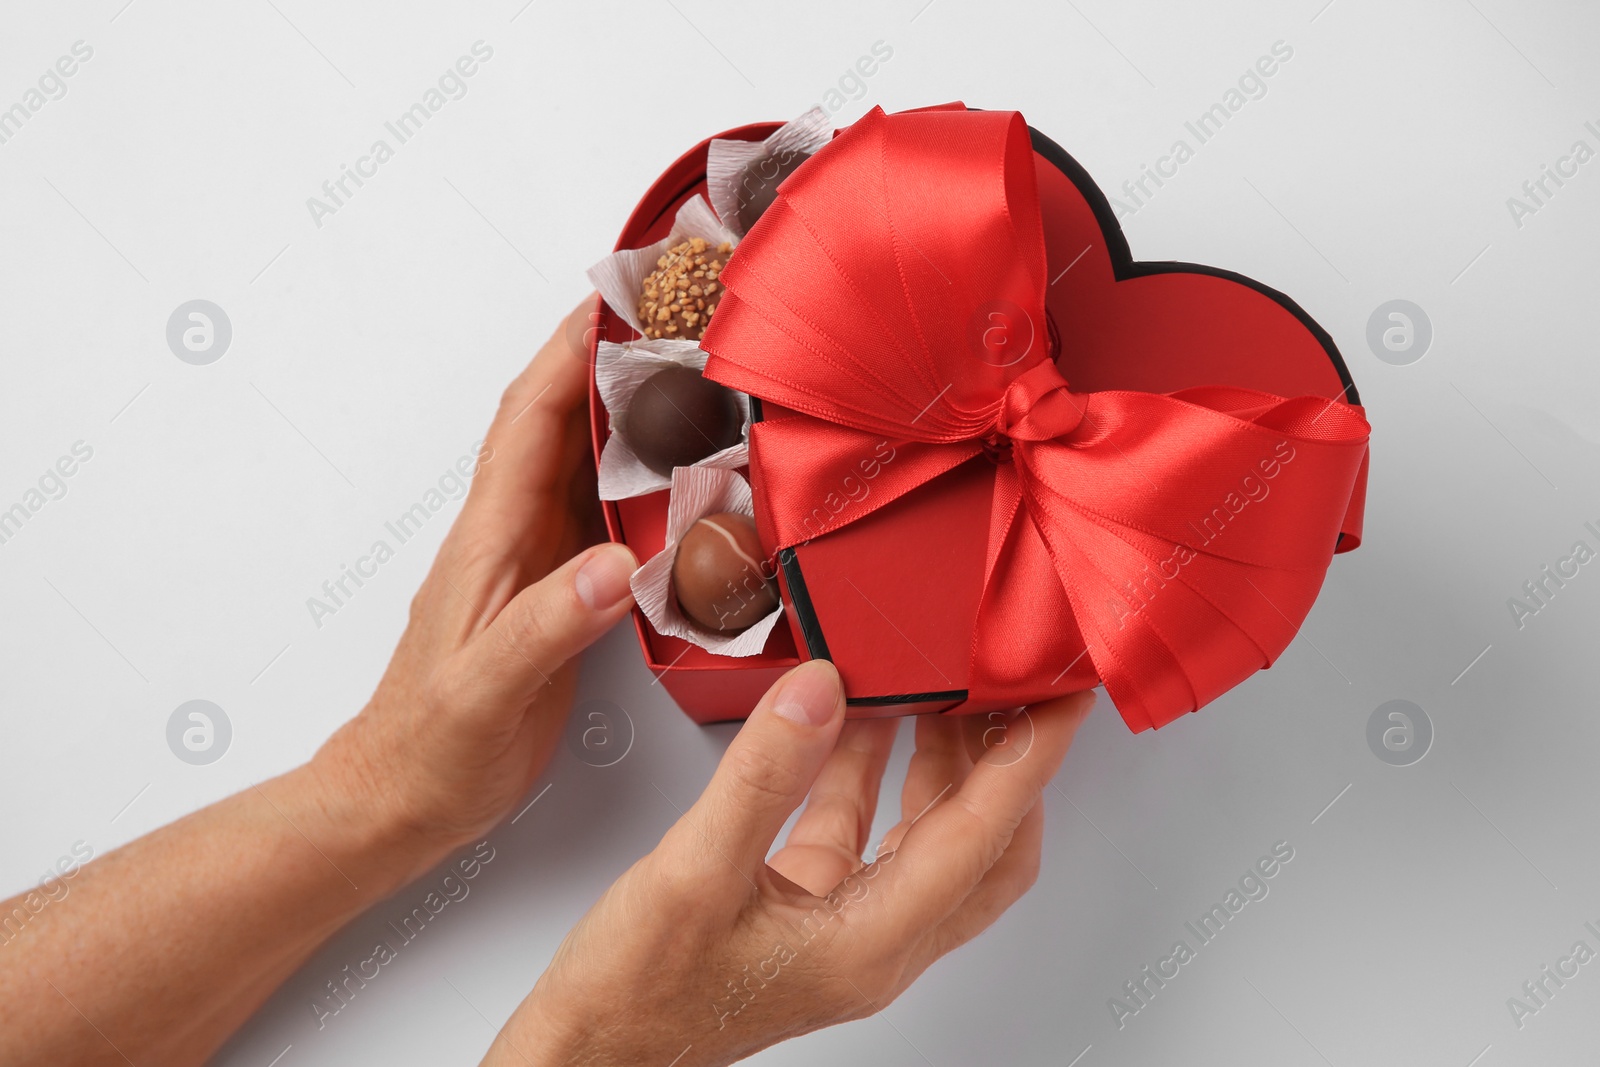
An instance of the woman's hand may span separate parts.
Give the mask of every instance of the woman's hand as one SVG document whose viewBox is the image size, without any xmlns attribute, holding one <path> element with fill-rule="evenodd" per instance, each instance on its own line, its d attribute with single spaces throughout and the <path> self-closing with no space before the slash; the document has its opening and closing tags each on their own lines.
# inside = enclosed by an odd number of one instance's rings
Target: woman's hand
<svg viewBox="0 0 1600 1067">
<path fill-rule="evenodd" d="M 570 660 L 623 617 L 632 603 L 628 581 L 637 561 L 627 548 L 609 543 L 578 552 L 597 530 L 583 341 L 596 305 L 592 296 L 578 306 L 504 394 L 480 452 L 479 467 L 464 506 L 411 606 L 409 624 L 375 693 L 363 711 L 330 739 L 312 766 L 380 808 L 381 817 L 404 828 L 416 873 L 494 824 L 523 795 L 548 762 L 563 729 L 576 679 Z"/>
<path fill-rule="evenodd" d="M 845 722 L 842 689 L 831 663 L 814 660 L 780 678 L 736 736 L 705 792 L 655 849 L 615 883 L 566 939 L 549 968 L 504 1029 L 484 1062 L 492 1064 L 727 1064 L 783 1039 L 876 1012 L 896 998 L 931 963 L 986 928 L 1032 885 L 1038 871 L 1043 818 L 1039 795 L 1059 765 L 1094 695 L 1081 693 L 1036 706 L 1024 716 L 922 717 L 916 721 L 917 745 L 901 798 L 902 819 L 866 867 L 860 863 L 876 808 L 877 793 L 898 720 Z M 782 850 L 767 859 L 779 830 L 809 792 L 810 800 Z"/>
</svg>

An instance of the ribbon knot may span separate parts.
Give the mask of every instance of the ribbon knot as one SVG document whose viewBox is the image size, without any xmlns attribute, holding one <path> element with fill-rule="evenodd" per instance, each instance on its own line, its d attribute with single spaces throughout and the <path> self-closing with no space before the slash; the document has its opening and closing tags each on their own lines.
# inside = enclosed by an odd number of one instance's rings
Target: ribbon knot
<svg viewBox="0 0 1600 1067">
<path fill-rule="evenodd" d="M 982 440 L 983 453 L 990 462 L 998 465 L 1012 462 L 1012 442 L 1010 437 L 999 431 L 994 431 Z"/>
<path fill-rule="evenodd" d="M 1007 387 L 998 406 L 993 433 L 1005 438 L 1034 442 L 1063 438 L 1072 434 L 1083 421 L 1085 406 L 1082 398 L 1071 393 L 1067 383 L 1053 362 L 1047 359 L 1035 364 L 1014 379 Z"/>
<path fill-rule="evenodd" d="M 750 474 L 774 549 L 791 548 L 863 519 L 982 454 L 994 463 L 986 550 L 975 618 L 949 620 L 972 631 L 963 711 L 1007 709 L 1101 681 L 1133 730 L 1160 726 L 1205 704 L 1277 658 L 1311 608 L 1342 530 L 1346 549 L 1358 542 L 1369 428 L 1360 409 L 1322 397 L 1283 397 L 1222 384 L 1160 394 L 1125 390 L 1073 393 L 1053 361 L 1059 344 L 1045 311 L 1049 282 L 1032 144 L 1020 114 L 955 108 L 887 115 L 876 108 L 796 170 L 720 276 L 725 292 L 701 345 L 709 354 L 705 376 L 773 403 L 782 412 L 751 428 Z M 1053 338 L 1000 368 L 973 352 L 968 325 L 995 303 L 1009 304 Z M 1090 258 L 1062 285 L 1111 286 L 1110 265 Z M 873 478 L 869 495 L 844 495 L 864 477 Z"/>
</svg>

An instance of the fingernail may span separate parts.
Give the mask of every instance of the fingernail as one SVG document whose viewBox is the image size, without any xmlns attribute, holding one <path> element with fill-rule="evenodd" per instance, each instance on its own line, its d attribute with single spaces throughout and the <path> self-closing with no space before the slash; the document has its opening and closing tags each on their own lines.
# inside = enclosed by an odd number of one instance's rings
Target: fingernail
<svg viewBox="0 0 1600 1067">
<path fill-rule="evenodd" d="M 802 726 L 819 727 L 828 723 L 833 717 L 840 701 L 841 685 L 836 668 L 827 660 L 813 660 L 801 665 L 781 680 L 771 706 L 774 713 Z"/>
<path fill-rule="evenodd" d="M 597 550 L 580 568 L 574 578 L 575 590 L 580 600 L 590 609 L 598 611 L 610 609 L 631 595 L 630 579 L 636 565 L 633 553 L 624 546 L 613 544 Z"/>
</svg>

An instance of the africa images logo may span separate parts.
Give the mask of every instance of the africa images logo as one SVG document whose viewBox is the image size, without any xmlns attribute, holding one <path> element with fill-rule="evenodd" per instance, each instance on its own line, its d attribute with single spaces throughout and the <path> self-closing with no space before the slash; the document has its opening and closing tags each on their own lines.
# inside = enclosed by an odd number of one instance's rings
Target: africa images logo
<svg viewBox="0 0 1600 1067">
<path fill-rule="evenodd" d="M 1194 921 L 1185 921 L 1187 935 L 1174 942 L 1166 955 L 1158 959 L 1154 965 L 1144 965 L 1138 975 L 1124 982 L 1121 995 L 1108 998 L 1107 1006 L 1119 1030 L 1125 1027 L 1128 1019 L 1142 1012 L 1162 989 L 1182 973 L 1182 969 L 1198 958 L 1200 950 L 1219 937 L 1225 927 L 1243 911 L 1248 903 L 1263 901 L 1271 891 L 1269 883 L 1295 856 L 1295 849 L 1286 841 L 1278 841 L 1272 846 L 1270 854 L 1261 856 L 1222 897 Z"/>
<path fill-rule="evenodd" d="M 395 156 L 397 148 L 411 140 L 433 116 L 442 110 L 448 102 L 462 99 L 468 92 L 468 82 L 494 54 L 493 47 L 480 39 L 472 44 L 469 55 L 462 55 L 440 75 L 435 86 L 428 86 L 420 99 L 383 126 L 396 143 L 392 146 L 387 138 L 380 137 L 371 144 L 366 154 L 356 158 L 353 166 L 341 163 L 340 174 L 322 184 L 322 196 L 307 197 L 306 206 L 316 229 L 322 229 L 325 217 L 337 214 L 366 182 L 378 175 L 380 167 Z"/>
</svg>

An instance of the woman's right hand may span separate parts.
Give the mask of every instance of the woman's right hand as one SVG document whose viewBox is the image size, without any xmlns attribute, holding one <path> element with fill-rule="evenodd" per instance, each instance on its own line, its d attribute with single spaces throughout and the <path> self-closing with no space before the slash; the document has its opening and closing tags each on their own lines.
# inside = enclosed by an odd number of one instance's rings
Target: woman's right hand
<svg viewBox="0 0 1600 1067">
<path fill-rule="evenodd" d="M 1017 716 L 921 717 L 901 801 L 902 818 L 867 866 L 861 862 L 898 719 L 846 722 L 838 673 L 824 660 L 792 670 L 769 691 L 730 745 L 707 789 L 654 850 L 622 876 L 570 933 L 536 986 L 507 1023 L 484 1062 L 491 1064 L 654 1064 L 677 1067 L 731 1063 L 777 1041 L 882 1010 L 932 963 L 986 928 L 1034 883 L 1039 867 L 1043 817 L 1039 796 L 1057 769 L 1095 696 L 1083 692 L 1039 705 Z M 784 823 L 809 793 L 809 800 L 782 850 L 767 858 Z"/>
</svg>

